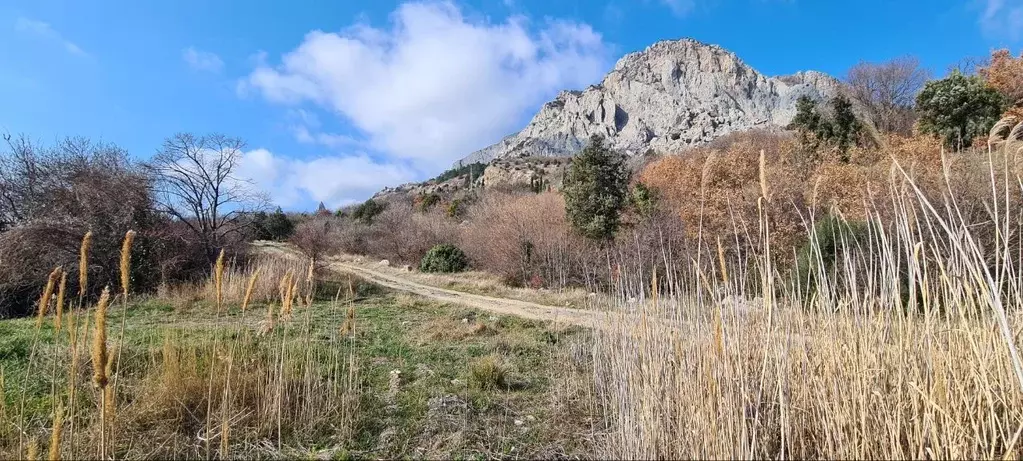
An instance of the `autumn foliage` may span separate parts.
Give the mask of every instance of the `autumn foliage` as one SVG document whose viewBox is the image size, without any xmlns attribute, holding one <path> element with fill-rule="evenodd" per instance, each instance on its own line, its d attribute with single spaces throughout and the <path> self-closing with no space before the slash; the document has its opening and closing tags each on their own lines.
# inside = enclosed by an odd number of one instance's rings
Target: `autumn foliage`
<svg viewBox="0 0 1023 461">
<path fill-rule="evenodd" d="M 979 69 L 980 74 L 985 79 L 987 84 L 1005 96 L 1010 105 L 1007 115 L 1023 116 L 1023 53 L 1018 57 L 1013 57 L 1010 51 L 1006 49 L 993 51 L 989 66 Z"/>
</svg>

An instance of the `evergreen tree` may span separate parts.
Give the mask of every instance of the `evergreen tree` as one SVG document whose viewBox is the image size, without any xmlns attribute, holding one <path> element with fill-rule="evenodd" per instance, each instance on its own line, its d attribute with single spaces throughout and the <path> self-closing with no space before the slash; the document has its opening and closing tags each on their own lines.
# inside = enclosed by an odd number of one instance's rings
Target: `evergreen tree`
<svg viewBox="0 0 1023 461">
<path fill-rule="evenodd" d="M 958 147 L 969 145 L 975 137 L 986 134 L 999 119 L 1005 104 L 1000 93 L 987 85 L 979 76 L 967 76 L 955 70 L 951 75 L 944 79 L 928 82 L 916 98 L 916 109 L 919 114 L 920 131 L 942 137 L 947 146 Z"/>
<path fill-rule="evenodd" d="M 608 240 L 612 238 L 619 227 L 622 210 L 628 202 L 628 189 L 629 173 L 626 167 L 624 156 L 605 146 L 603 137 L 595 135 L 590 138 L 588 145 L 573 159 L 565 178 L 563 194 L 565 198 L 567 215 L 572 226 L 583 235 L 591 239 Z"/>
<path fill-rule="evenodd" d="M 288 239 L 294 232 L 295 225 L 279 206 L 275 211 L 267 217 L 265 227 L 267 239 L 279 241 Z"/>
<path fill-rule="evenodd" d="M 831 104 L 833 112 L 833 120 L 831 127 L 830 139 L 837 145 L 843 161 L 847 163 L 849 161 L 848 150 L 852 145 L 856 143 L 862 129 L 862 126 L 852 109 L 852 103 L 844 96 L 841 95 L 831 100 Z"/>
<path fill-rule="evenodd" d="M 806 95 L 798 97 L 796 105 L 797 112 L 788 128 L 802 131 L 815 132 L 817 131 L 822 120 L 821 115 L 817 112 L 815 100 Z"/>
<path fill-rule="evenodd" d="M 262 211 L 255 213 L 253 216 L 252 224 L 255 230 L 255 238 L 258 240 L 275 240 L 280 241 L 290 237 L 294 229 L 294 223 L 284 214 L 282 210 L 278 207 L 275 212 L 269 215 Z"/>
</svg>

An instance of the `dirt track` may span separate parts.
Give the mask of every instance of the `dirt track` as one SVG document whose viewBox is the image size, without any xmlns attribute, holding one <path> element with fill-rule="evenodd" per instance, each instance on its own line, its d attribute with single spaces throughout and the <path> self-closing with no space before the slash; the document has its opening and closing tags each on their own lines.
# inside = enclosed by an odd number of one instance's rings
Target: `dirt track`
<svg viewBox="0 0 1023 461">
<path fill-rule="evenodd" d="M 504 315 L 513 315 L 529 319 L 556 322 L 591 328 L 607 325 L 607 314 L 601 312 L 551 306 L 525 301 L 474 294 L 427 285 L 358 265 L 334 259 L 325 266 L 331 270 L 355 275 L 373 283 L 396 290 L 403 291 L 440 301 L 458 304 Z M 274 252 L 289 258 L 303 257 L 297 249 L 283 244 L 268 242 L 258 242 L 254 245 L 261 251 Z"/>
<path fill-rule="evenodd" d="M 327 266 L 333 270 L 350 273 L 377 284 L 396 290 L 408 292 L 425 297 L 441 301 L 459 304 L 504 315 L 513 315 L 530 319 L 566 323 L 590 328 L 594 328 L 605 322 L 606 314 L 600 312 L 549 306 L 518 300 L 485 296 L 425 285 L 368 268 L 335 260 Z"/>
</svg>

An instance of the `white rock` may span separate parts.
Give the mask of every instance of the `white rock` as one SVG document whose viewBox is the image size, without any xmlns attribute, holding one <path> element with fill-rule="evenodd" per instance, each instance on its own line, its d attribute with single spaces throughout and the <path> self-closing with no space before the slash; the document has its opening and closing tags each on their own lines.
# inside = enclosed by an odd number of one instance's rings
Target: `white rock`
<svg viewBox="0 0 1023 461">
<path fill-rule="evenodd" d="M 378 264 L 382 266 L 389 266 L 390 264 L 390 262 L 388 260 L 384 259 L 385 260 L 381 260 Z"/>
<path fill-rule="evenodd" d="M 632 155 L 641 154 L 652 148 L 662 152 L 677 152 L 686 147 L 702 144 L 729 133 L 756 128 L 775 128 L 787 126 L 796 113 L 795 103 L 799 96 L 806 95 L 819 100 L 837 95 L 840 87 L 837 80 L 823 73 L 811 71 L 783 77 L 766 77 L 747 65 L 733 53 L 715 45 L 706 44 L 690 39 L 658 41 L 641 52 L 635 52 L 622 57 L 600 84 L 591 86 L 582 91 L 563 91 L 552 101 L 546 103 L 523 130 L 466 157 L 463 164 L 511 156 L 568 156 L 580 150 L 592 134 L 604 135 L 612 147 Z"/>
<path fill-rule="evenodd" d="M 517 426 L 522 426 L 524 423 L 524 421 L 516 419 L 515 418 L 514 423 Z"/>
</svg>

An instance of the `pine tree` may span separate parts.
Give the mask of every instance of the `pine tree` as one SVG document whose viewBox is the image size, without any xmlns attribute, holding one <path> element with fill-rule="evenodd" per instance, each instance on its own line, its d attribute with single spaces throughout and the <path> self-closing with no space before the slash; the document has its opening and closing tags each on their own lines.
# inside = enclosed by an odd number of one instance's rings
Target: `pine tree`
<svg viewBox="0 0 1023 461">
<path fill-rule="evenodd" d="M 605 146 L 603 137 L 595 135 L 590 138 L 588 145 L 573 159 L 565 178 L 563 194 L 565 198 L 567 215 L 572 226 L 583 235 L 594 240 L 610 240 L 618 229 L 622 212 L 628 201 L 628 189 L 629 173 L 622 155 Z"/>
</svg>

